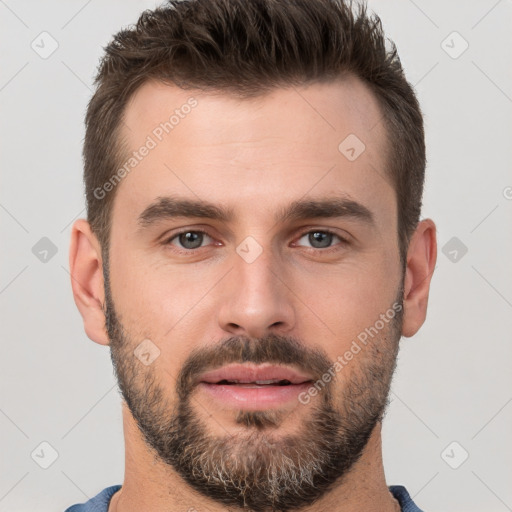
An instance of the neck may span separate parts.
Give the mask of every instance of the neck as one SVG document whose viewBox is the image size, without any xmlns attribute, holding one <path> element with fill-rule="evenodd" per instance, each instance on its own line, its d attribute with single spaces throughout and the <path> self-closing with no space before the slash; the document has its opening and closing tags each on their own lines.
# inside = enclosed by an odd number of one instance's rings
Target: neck
<svg viewBox="0 0 512 512">
<path fill-rule="evenodd" d="M 150 510 L 154 512 L 180 511 L 187 512 L 225 512 L 225 506 L 200 495 L 193 489 L 171 468 L 155 458 L 144 442 L 136 424 L 125 403 L 123 401 L 123 422 L 125 442 L 125 478 L 121 489 L 112 496 L 108 512 L 135 512 L 141 510 Z M 388 489 L 385 479 L 382 457 L 381 438 L 381 424 L 378 422 L 363 452 L 361 457 L 339 484 L 312 505 L 302 508 L 301 512 L 318 512 L 327 510 L 349 512 L 364 510 L 368 512 L 400 512 L 400 506 Z M 247 512 L 242 509 L 230 508 L 231 512 Z"/>
</svg>

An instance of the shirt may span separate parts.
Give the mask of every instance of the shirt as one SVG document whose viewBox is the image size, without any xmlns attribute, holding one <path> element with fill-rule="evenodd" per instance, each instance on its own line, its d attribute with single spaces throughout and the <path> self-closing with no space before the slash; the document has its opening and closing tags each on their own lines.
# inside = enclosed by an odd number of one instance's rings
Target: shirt
<svg viewBox="0 0 512 512">
<path fill-rule="evenodd" d="M 64 512 L 108 512 L 108 507 L 113 494 L 121 488 L 121 485 L 114 485 L 105 489 L 93 498 L 85 503 L 71 506 Z M 423 512 L 415 504 L 409 494 L 405 487 L 397 485 L 389 486 L 390 491 L 400 504 L 402 512 Z"/>
</svg>

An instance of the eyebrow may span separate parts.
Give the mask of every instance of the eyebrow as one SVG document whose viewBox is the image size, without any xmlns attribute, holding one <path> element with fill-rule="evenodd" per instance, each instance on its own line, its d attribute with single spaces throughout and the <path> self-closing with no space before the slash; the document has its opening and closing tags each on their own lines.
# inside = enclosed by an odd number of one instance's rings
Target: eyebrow
<svg viewBox="0 0 512 512">
<path fill-rule="evenodd" d="M 275 223 L 304 220 L 312 218 L 348 218 L 358 220 L 369 225 L 375 225 L 375 219 L 373 213 L 365 206 L 347 197 L 330 197 L 311 200 L 298 200 L 282 208 L 275 216 Z M 233 209 L 220 206 L 206 201 L 185 199 L 171 196 L 157 198 L 155 202 L 149 205 L 138 217 L 138 223 L 141 228 L 145 228 L 159 221 L 181 217 L 194 218 L 205 218 L 226 223 L 232 222 L 236 217 Z"/>
</svg>

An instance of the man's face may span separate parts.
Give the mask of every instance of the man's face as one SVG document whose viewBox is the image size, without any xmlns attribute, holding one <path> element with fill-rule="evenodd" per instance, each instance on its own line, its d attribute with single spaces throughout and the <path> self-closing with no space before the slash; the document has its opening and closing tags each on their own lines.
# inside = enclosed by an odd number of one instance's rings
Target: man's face
<svg viewBox="0 0 512 512">
<path fill-rule="evenodd" d="M 396 198 L 387 173 L 385 133 L 375 98 L 357 79 L 294 89 L 280 89 L 254 100 L 239 100 L 149 82 L 137 91 L 126 110 L 123 138 L 129 152 L 152 146 L 117 187 L 113 211 L 106 292 L 107 322 L 113 359 L 123 396 L 149 448 L 198 491 L 229 506 L 249 506 L 254 510 L 290 510 L 314 501 L 354 466 L 384 411 L 401 332 L 403 284 L 398 248 Z M 230 215 L 212 218 L 209 211 L 176 213 L 176 201 L 208 202 Z M 161 126 L 178 108 L 180 114 L 167 134 Z M 182 108 L 190 98 L 195 98 L 194 108 Z M 307 207 L 289 208 L 305 202 Z"/>
</svg>

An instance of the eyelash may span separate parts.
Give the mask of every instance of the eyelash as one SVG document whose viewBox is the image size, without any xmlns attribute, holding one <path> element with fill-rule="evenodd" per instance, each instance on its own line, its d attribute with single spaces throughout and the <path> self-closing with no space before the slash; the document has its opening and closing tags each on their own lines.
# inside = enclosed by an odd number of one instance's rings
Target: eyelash
<svg viewBox="0 0 512 512">
<path fill-rule="evenodd" d="M 319 232 L 329 234 L 339 239 L 341 243 L 330 247 L 324 248 L 302 247 L 310 251 L 328 253 L 339 250 L 339 245 L 345 246 L 350 244 L 350 242 L 333 231 L 328 229 L 309 229 L 302 232 L 297 239 L 297 240 L 310 233 Z M 203 234 L 208 236 L 213 239 L 214 237 L 210 235 L 207 231 L 200 229 L 188 229 L 180 231 L 165 239 L 161 244 L 165 246 L 171 245 L 171 241 L 183 234 L 190 232 Z M 177 246 L 173 246 L 173 250 L 181 254 L 190 255 L 201 249 L 206 247 L 201 247 L 194 249 L 181 249 Z"/>
</svg>

